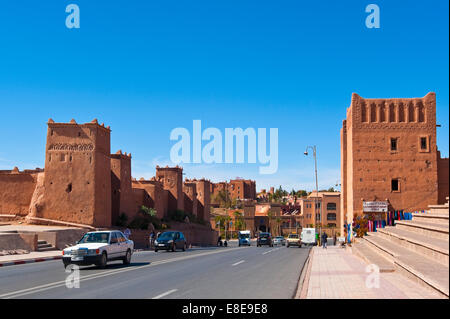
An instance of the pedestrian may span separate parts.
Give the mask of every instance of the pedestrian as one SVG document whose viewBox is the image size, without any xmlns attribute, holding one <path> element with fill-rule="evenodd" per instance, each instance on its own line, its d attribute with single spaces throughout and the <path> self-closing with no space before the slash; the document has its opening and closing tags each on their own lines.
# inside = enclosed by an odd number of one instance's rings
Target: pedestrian
<svg viewBox="0 0 450 319">
<path fill-rule="evenodd" d="M 154 247 L 155 233 L 153 230 L 150 235 L 150 249 L 152 249 Z"/>
<path fill-rule="evenodd" d="M 322 235 L 323 236 L 321 236 L 323 248 L 326 249 L 327 247 L 327 237 L 328 237 L 326 233 L 324 231 Z"/>
<path fill-rule="evenodd" d="M 334 235 L 333 241 L 334 239 L 334 245 L 336 245 L 337 239 L 336 232 Z"/>
</svg>

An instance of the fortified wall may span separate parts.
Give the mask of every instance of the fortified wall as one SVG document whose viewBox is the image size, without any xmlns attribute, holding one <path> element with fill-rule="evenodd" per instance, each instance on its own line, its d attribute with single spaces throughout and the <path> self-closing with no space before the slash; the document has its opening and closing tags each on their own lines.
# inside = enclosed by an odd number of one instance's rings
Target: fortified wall
<svg viewBox="0 0 450 319">
<path fill-rule="evenodd" d="M 27 170 L 21 171 L 17 169 L 0 171 L 0 215 L 13 215 L 21 217 L 28 217 L 28 222 L 41 222 L 52 221 L 99 227 L 110 227 L 115 225 L 120 215 L 125 214 L 130 222 L 144 205 L 156 209 L 158 218 L 165 218 L 171 210 L 184 210 L 185 206 L 191 212 L 209 223 L 209 209 L 210 203 L 209 180 L 189 181 L 183 185 L 182 167 L 156 167 L 156 176 L 148 180 L 132 178 L 131 165 L 131 155 L 120 151 L 114 154 L 110 153 L 110 128 L 98 123 L 96 119 L 89 123 L 79 124 L 73 119 L 68 123 L 55 123 L 51 118 L 48 122 L 45 164 L 45 169 Z"/>
</svg>

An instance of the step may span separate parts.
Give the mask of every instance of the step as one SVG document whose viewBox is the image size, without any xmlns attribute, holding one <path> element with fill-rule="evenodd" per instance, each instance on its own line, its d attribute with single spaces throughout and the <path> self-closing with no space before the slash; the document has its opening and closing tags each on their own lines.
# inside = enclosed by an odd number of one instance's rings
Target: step
<svg viewBox="0 0 450 319">
<path fill-rule="evenodd" d="M 429 213 L 434 214 L 444 214 L 448 215 L 449 213 L 449 208 L 448 204 L 444 204 L 446 205 L 429 205 L 429 210 L 428 208 Z"/>
<path fill-rule="evenodd" d="M 37 251 L 41 252 L 50 251 L 56 251 L 57 249 L 55 247 L 51 246 L 49 247 L 42 247 L 44 248 L 39 247 L 38 246 Z"/>
<path fill-rule="evenodd" d="M 449 265 L 449 241 L 444 239 L 434 238 L 427 236 L 423 234 L 390 226 L 386 227 L 387 228 L 377 230 L 378 236 L 391 241 L 417 253 L 433 259 L 447 266 Z"/>
<path fill-rule="evenodd" d="M 43 248 L 54 247 L 50 244 L 46 243 L 44 244 L 38 244 L 38 250 L 39 248 Z"/>
<path fill-rule="evenodd" d="M 387 259 L 378 253 L 376 251 L 363 241 L 357 242 L 352 245 L 352 252 L 359 257 L 369 264 L 374 264 L 378 266 L 380 272 L 395 272 L 395 265 Z"/>
<path fill-rule="evenodd" d="M 430 258 L 417 253 L 398 245 L 393 242 L 381 237 L 376 233 L 371 233 L 364 238 L 367 243 L 375 248 L 377 248 L 381 255 L 382 255 L 395 264 L 396 270 L 421 284 L 432 288 L 444 295 L 448 297 L 449 295 L 449 267 L 437 262 Z"/>
<path fill-rule="evenodd" d="M 449 226 L 444 224 L 440 224 L 434 223 L 415 220 L 402 220 L 400 221 L 396 221 L 395 224 L 397 228 L 411 231 L 425 235 L 431 237 L 441 239 L 448 240 L 449 236 Z"/>
<path fill-rule="evenodd" d="M 413 213 L 413 221 L 419 222 L 432 223 L 443 224 L 448 226 L 449 224 L 449 215 L 425 213 Z"/>
</svg>

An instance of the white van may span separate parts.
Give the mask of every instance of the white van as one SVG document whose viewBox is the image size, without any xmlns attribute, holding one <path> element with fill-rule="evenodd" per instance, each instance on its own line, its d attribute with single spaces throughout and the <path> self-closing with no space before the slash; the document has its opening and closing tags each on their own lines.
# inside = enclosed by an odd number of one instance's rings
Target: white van
<svg viewBox="0 0 450 319">
<path fill-rule="evenodd" d="M 303 228 L 301 234 L 301 241 L 302 245 L 316 245 L 316 235 L 315 228 Z"/>
</svg>

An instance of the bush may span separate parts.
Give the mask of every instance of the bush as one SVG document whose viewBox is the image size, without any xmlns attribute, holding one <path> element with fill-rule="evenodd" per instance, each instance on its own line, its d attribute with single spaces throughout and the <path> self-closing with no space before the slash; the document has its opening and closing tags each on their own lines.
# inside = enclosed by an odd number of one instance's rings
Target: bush
<svg viewBox="0 0 450 319">
<path fill-rule="evenodd" d="M 182 210 L 175 210 L 169 212 L 168 215 L 169 220 L 171 220 L 179 222 L 185 222 L 186 217 L 188 217 L 189 221 L 189 222 L 194 223 L 205 225 L 207 223 L 203 220 L 197 218 L 197 216 L 191 213 L 188 213 Z"/>
<path fill-rule="evenodd" d="M 118 217 L 116 221 L 116 226 L 123 227 L 125 227 L 127 225 L 128 217 L 125 213 L 121 213 Z"/>
<path fill-rule="evenodd" d="M 148 208 L 145 206 L 141 206 L 141 207 L 137 215 L 130 223 L 128 226 L 129 228 L 136 229 L 146 230 L 148 229 L 150 224 L 152 224 L 153 225 L 155 229 L 160 229 L 162 228 L 161 221 L 156 216 L 156 212 L 157 211 L 152 208 Z"/>
</svg>

